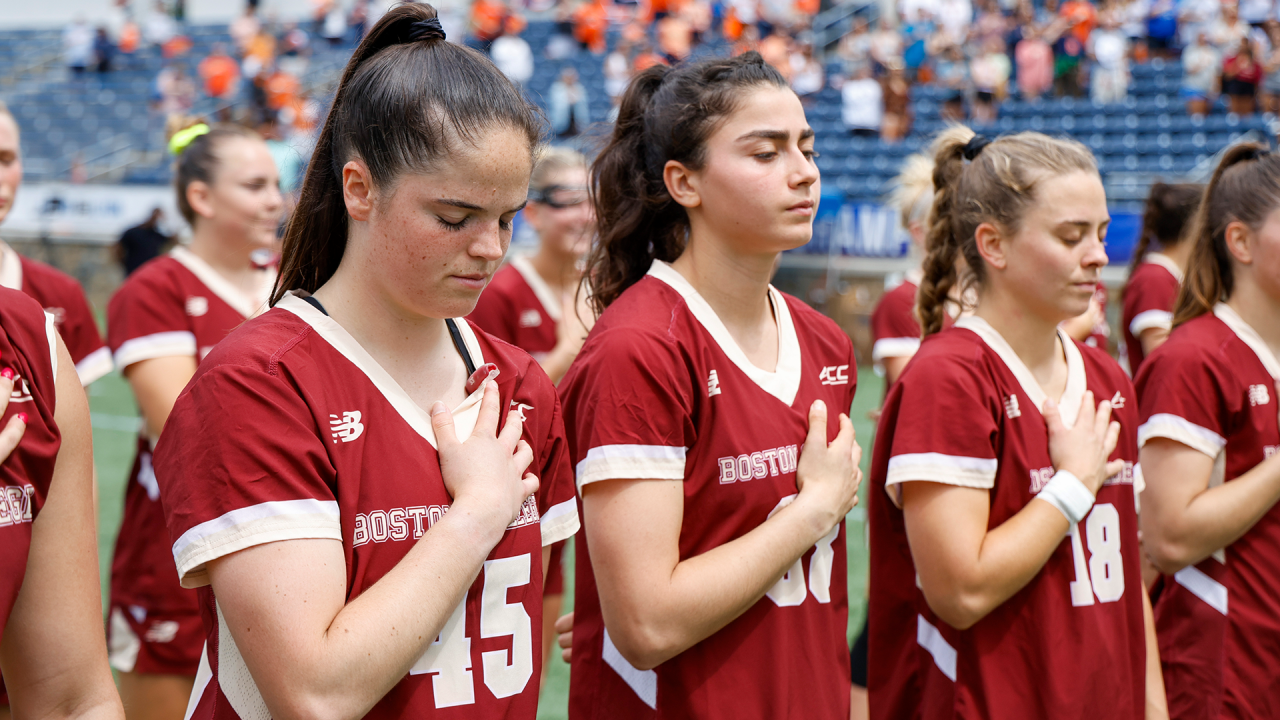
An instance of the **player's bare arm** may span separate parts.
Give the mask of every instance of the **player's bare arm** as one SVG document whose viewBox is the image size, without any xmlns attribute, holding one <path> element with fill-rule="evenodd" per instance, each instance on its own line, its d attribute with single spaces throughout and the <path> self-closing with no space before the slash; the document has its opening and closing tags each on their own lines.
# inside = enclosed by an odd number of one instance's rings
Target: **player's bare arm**
<svg viewBox="0 0 1280 720">
<path fill-rule="evenodd" d="M 179 395 L 196 371 L 196 358 L 189 356 L 170 356 L 143 360 L 129 365 L 124 371 L 137 399 L 148 432 L 152 438 L 159 436 Z"/>
<path fill-rule="evenodd" d="M 988 530 L 989 491 L 916 480 L 902 484 L 903 506 L 908 538 L 924 595 L 931 609 L 946 622 L 961 631 L 972 626 L 1030 582 L 1042 568 L 1069 529 L 1067 519 L 1053 504 L 1041 499 L 1032 500 L 1021 511 L 996 528 Z M 1050 432 L 1050 451 L 1057 469 L 1073 473 L 1095 496 L 1105 479 L 1123 469 L 1123 461 L 1106 462 L 1118 442 L 1119 425 L 1110 421 L 1110 405 L 1104 401 L 1095 410 L 1093 393 L 1086 392 L 1075 424 L 1068 430 L 1051 400 L 1043 410 Z"/>
<path fill-rule="evenodd" d="M 747 534 L 698 556 L 679 560 L 679 539 L 683 510 L 682 481 L 612 480 L 586 485 L 583 496 L 586 529 L 605 623 L 614 642 L 628 662 L 640 669 L 652 668 L 710 636 L 758 602 L 798 558 L 835 527 L 854 505 L 861 475 L 857 468 L 861 453 L 848 417 L 840 414 L 840 432 L 833 442 L 826 444 L 827 408 L 816 401 L 809 414 L 810 430 L 797 465 L 797 499 Z"/>
<path fill-rule="evenodd" d="M 443 475 L 454 502 L 449 511 L 427 531 L 399 564 L 349 605 L 345 603 L 347 577 L 342 544 L 334 540 L 293 540 L 256 546 L 209 563 L 210 579 L 229 629 L 274 718 L 360 718 L 402 679 L 442 628 L 478 574 L 483 562 L 537 486 L 537 479 L 524 473 L 532 459 L 532 451 L 520 437 L 523 423 L 514 411 L 498 434 L 499 394 L 495 383 L 487 386 L 475 431 L 466 442 L 457 442 L 451 414 L 440 402 L 432 409 L 432 423 L 439 445 Z"/>
<path fill-rule="evenodd" d="M 1152 438 L 1143 445 L 1140 454 L 1143 471 L 1147 481 L 1140 518 L 1144 549 L 1154 565 L 1163 573 L 1170 574 L 1198 562 L 1239 539 L 1268 512 L 1280 497 L 1280 455 L 1274 455 L 1233 481 L 1209 488 L 1214 459 L 1191 447 L 1167 438 Z"/>
<path fill-rule="evenodd" d="M 32 527 L 32 540 L 24 580 L 0 645 L 0 661 L 15 717 L 54 718 L 123 718 L 123 712 L 107 663 L 106 646 L 102 631 L 95 511 L 93 501 L 92 439 L 87 401 L 66 346 L 58 339 L 55 419 L 62 437 L 47 499 Z M 0 440 L 13 431 L 12 420 Z"/>
</svg>

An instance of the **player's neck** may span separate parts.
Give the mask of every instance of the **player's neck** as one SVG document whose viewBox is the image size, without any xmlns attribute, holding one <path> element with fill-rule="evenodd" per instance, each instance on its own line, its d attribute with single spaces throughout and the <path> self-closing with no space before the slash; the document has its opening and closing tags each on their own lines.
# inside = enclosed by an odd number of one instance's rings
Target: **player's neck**
<svg viewBox="0 0 1280 720">
<path fill-rule="evenodd" d="M 1277 357 L 1280 357 L 1280 303 L 1266 294 L 1252 278 L 1242 273 L 1237 273 L 1231 296 L 1226 302 L 1262 339 Z"/>
<path fill-rule="evenodd" d="M 1184 242 L 1168 248 L 1161 248 L 1157 253 L 1166 257 L 1175 263 L 1185 274 L 1192 246 L 1192 242 Z"/>
<path fill-rule="evenodd" d="M 212 232 L 198 226 L 193 233 L 192 240 L 187 249 L 211 267 L 216 272 L 238 287 L 247 291 L 255 290 L 261 285 L 261 276 L 251 259 L 252 248 L 248 243 L 231 241 L 218 237 Z"/>
<path fill-rule="evenodd" d="M 672 267 L 691 284 L 713 310 L 750 361 L 757 366 L 769 371 L 775 370 L 778 354 L 777 340 L 779 333 L 769 298 L 769 284 L 776 266 L 777 256 L 756 256 L 738 255 L 717 242 L 695 242 L 692 238 L 685 251 L 672 263 Z"/>
<path fill-rule="evenodd" d="M 580 273 L 577 266 L 578 256 L 557 252 L 544 243 L 540 246 L 538 251 L 529 257 L 530 264 L 547 285 L 554 291 L 558 293 L 563 293 L 576 286 L 580 277 Z"/>
<path fill-rule="evenodd" d="M 1065 389 L 1066 375 L 1065 357 L 1058 338 L 1057 323 L 1032 315 L 1018 299 L 999 293 L 983 292 L 974 314 L 988 323 L 997 331 L 1027 368 L 1048 396 L 1057 399 Z"/>
</svg>

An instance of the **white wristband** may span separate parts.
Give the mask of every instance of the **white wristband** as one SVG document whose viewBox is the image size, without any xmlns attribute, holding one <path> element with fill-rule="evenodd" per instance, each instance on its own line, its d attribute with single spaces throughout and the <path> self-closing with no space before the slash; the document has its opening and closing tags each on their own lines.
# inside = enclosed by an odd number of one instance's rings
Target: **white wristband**
<svg viewBox="0 0 1280 720">
<path fill-rule="evenodd" d="M 1075 475 L 1065 470 L 1058 470 L 1036 497 L 1051 504 L 1061 512 L 1072 525 L 1080 522 L 1090 511 L 1095 501 L 1095 497 Z"/>
</svg>

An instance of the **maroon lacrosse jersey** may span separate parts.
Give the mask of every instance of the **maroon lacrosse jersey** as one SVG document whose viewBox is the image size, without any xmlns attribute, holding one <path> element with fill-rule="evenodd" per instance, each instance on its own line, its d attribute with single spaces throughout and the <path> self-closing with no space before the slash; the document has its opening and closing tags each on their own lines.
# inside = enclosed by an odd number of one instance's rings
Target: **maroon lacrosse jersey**
<svg viewBox="0 0 1280 720">
<path fill-rule="evenodd" d="M 915 314 L 916 297 L 920 280 L 920 270 L 915 270 L 909 273 L 900 284 L 887 289 L 872 313 L 871 320 L 871 329 L 874 342 L 872 350 L 872 360 L 878 366 L 887 358 L 910 357 L 920 348 L 921 330 Z"/>
<path fill-rule="evenodd" d="M 601 316 L 561 386 L 579 486 L 608 479 L 682 480 L 685 508 L 679 540 L 680 558 L 698 556 L 746 534 L 796 497 L 796 461 L 807 434 L 809 406 L 820 398 L 829 407 L 828 438 L 838 434 L 838 415 L 851 407 L 857 373 L 851 341 L 834 323 L 797 300 L 769 289 L 779 333 L 779 355 L 774 373 L 753 366 L 707 303 L 673 267 L 655 260 L 647 276 L 623 293 Z M 843 521 L 802 556 L 762 599 L 718 632 L 650 671 L 637 670 L 620 654 L 604 626 L 585 532 L 576 538 L 576 587 L 569 716 L 573 718 L 848 718 L 849 710 L 848 618 L 846 536 Z"/>
<path fill-rule="evenodd" d="M 1139 265 L 1130 278 L 1124 290 L 1122 312 L 1122 321 L 1125 352 L 1131 376 L 1136 378 L 1146 355 L 1139 337 L 1147 330 L 1159 328 L 1168 331 L 1172 326 L 1172 313 L 1180 287 L 1182 274 L 1178 266 L 1165 256 L 1157 253 L 1152 253 Z"/>
<path fill-rule="evenodd" d="M 54 317 L 55 325 L 76 365 L 76 370 L 82 385 L 86 386 L 110 372 L 112 368 L 111 354 L 104 344 L 88 301 L 79 283 L 68 275 L 50 266 L 20 255 L 6 244 L 0 242 L 0 286 L 24 292 L 41 304 L 46 311 Z"/>
<path fill-rule="evenodd" d="M 32 525 L 47 497 L 61 440 L 54 418 L 57 363 L 57 337 L 52 316 L 42 311 L 39 304 L 19 291 L 0 287 L 0 367 L 14 371 L 14 388 L 5 411 L 0 417 L 0 428 L 5 427 L 13 416 L 23 412 L 27 415 L 26 430 L 17 448 L 0 465 L 0 566 L 0 639 L 23 582 L 32 536 Z"/>
<path fill-rule="evenodd" d="M 1105 482 L 1089 515 L 1067 534 L 1039 573 L 1022 589 L 966 631 L 955 630 L 932 613 L 919 589 L 900 504 L 900 483 L 929 481 L 989 491 L 991 529 L 1023 510 L 1055 473 L 1040 409 L 1047 398 L 1033 376 L 1000 335 L 983 319 L 965 316 L 955 327 L 927 338 L 886 401 L 876 438 L 871 470 L 870 509 L 869 689 L 871 718 L 1062 718 L 1143 718 L 1145 696 L 1145 641 L 1134 481 L 1138 416 L 1131 383 L 1110 356 L 1060 334 L 1068 365 L 1068 383 L 1059 404 L 1065 423 L 1073 425 L 1086 389 L 1112 402 L 1122 433 L 1112 459 L 1124 459 L 1125 470 Z"/>
<path fill-rule="evenodd" d="M 289 294 L 273 309 L 238 330 L 205 360 L 176 404 L 156 451 L 156 465 L 176 564 L 184 586 L 198 588 L 207 637 L 188 718 L 200 720 L 267 717 L 267 709 L 226 626 L 205 569 L 208 562 L 259 544 L 295 539 L 326 538 L 343 542 L 350 602 L 396 566 L 452 504 L 441 475 L 430 417 L 340 325 L 301 298 Z M 524 438 L 534 450 L 533 471 L 542 482 L 541 502 L 531 498 L 490 555 L 467 595 L 410 671 L 365 717 L 374 720 L 407 717 L 458 718 L 533 718 L 536 713 L 541 669 L 542 547 L 572 535 L 579 527 L 568 450 L 554 386 L 527 353 L 471 329 L 464 319 L 456 322 L 467 353 L 477 368 L 492 362 L 503 404 L 525 417 Z M 452 412 L 460 437 L 469 437 L 478 416 L 483 384 Z"/>
<path fill-rule="evenodd" d="M 235 328 L 264 308 L 274 276 L 274 270 L 262 270 L 262 283 L 256 297 L 247 296 L 194 254 L 182 247 L 147 263 L 133 273 L 111 299 L 108 311 L 108 337 L 117 367 L 125 373 L 132 364 L 155 358 L 182 356 L 199 360 Z M 166 540 L 168 536 L 151 454 L 153 441 L 144 428 L 138 438 L 136 459 L 126 489 L 123 519 L 113 558 L 111 584 L 111 605 L 128 607 L 133 613 L 186 611 L 198 613 L 195 593 L 181 589 Z M 194 666 L 199 646 L 188 653 Z"/>
<path fill-rule="evenodd" d="M 524 350 L 540 361 L 557 345 L 556 327 L 561 317 L 562 307 L 560 300 L 538 274 L 526 257 L 520 256 L 514 258 L 494 275 L 468 318 L 487 333 Z"/>
<path fill-rule="evenodd" d="M 1268 718 L 1280 716 L 1280 686 L 1276 682 L 1275 666 L 1280 662 L 1280 509 L 1273 505 L 1241 538 L 1197 564 L 1183 568 L 1166 581 L 1154 611 L 1171 718 Z M 1144 444 L 1153 438 L 1168 438 L 1215 459 L 1209 488 L 1235 480 L 1280 450 L 1276 396 L 1280 364 L 1260 336 L 1228 306 L 1220 303 L 1214 311 L 1184 323 L 1145 361 L 1136 381 L 1143 420 L 1138 439 Z"/>
</svg>

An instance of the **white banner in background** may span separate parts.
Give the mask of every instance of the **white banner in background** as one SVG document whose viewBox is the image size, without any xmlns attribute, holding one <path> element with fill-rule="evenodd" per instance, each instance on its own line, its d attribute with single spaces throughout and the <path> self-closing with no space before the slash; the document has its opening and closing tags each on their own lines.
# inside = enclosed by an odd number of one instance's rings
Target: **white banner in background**
<svg viewBox="0 0 1280 720">
<path fill-rule="evenodd" d="M 124 230 L 144 222 L 155 208 L 160 207 L 165 215 L 161 224 L 168 234 L 186 227 L 178 211 L 173 187 L 166 185 L 113 185 L 53 183 L 23 184 L 18 190 L 14 207 L 0 229 L 0 237 L 19 238 L 38 238 L 47 236 L 54 241 L 89 241 L 107 244 L 116 242 Z"/>
</svg>

